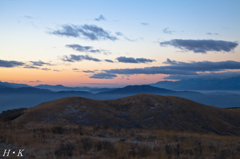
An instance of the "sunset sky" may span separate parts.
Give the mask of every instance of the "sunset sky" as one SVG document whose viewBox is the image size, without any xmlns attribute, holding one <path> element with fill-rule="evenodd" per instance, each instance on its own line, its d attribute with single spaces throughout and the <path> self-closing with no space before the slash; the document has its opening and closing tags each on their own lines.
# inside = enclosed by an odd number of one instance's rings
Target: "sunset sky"
<svg viewBox="0 0 240 159">
<path fill-rule="evenodd" d="M 240 39 L 240 0 L 198 0 L 178 0 L 166 1 L 152 0 L 148 1 L 138 0 L 133 1 L 125 0 L 118 1 L 102 0 L 91 0 L 87 1 L 79 0 L 0 0 L 0 82 L 21 83 L 31 85 L 48 84 L 52 85 L 61 84 L 67 86 L 114 87 L 137 84 L 148 84 L 166 80 L 178 80 L 192 78 L 226 78 L 240 75 L 240 49 L 239 45 Z"/>
</svg>

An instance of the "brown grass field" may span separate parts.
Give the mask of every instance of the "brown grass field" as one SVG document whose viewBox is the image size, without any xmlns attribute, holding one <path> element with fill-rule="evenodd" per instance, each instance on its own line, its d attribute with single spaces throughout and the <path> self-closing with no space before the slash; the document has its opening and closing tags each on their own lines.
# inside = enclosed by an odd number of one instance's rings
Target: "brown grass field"
<svg viewBox="0 0 240 159">
<path fill-rule="evenodd" d="M 195 133 L 179 132 L 160 130 L 131 129 L 115 128 L 109 128 L 105 126 L 82 126 L 71 124 L 47 124 L 31 123 L 24 125 L 18 124 L 18 125 L 7 122 L 1 122 L 0 127 L 0 140 L 1 154 L 4 148 L 19 149 L 25 149 L 24 153 L 24 158 L 44 158 L 48 159 L 67 158 L 75 158 L 92 159 L 99 158 L 108 159 L 115 158 L 119 159 L 132 158 L 151 158 L 156 159 L 163 158 L 170 159 L 179 158 L 183 159 L 196 158 L 223 159 L 225 158 L 240 159 L 240 140 L 239 136 L 223 136 L 212 134 L 203 134 Z"/>
</svg>

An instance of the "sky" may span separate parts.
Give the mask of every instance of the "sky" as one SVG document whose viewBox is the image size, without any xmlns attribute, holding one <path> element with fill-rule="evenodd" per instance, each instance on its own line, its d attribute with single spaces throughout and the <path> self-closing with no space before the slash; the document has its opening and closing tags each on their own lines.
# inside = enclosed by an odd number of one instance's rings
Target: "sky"
<svg viewBox="0 0 240 159">
<path fill-rule="evenodd" d="M 87 1 L 75 0 L 68 1 L 64 0 L 0 0 L 0 81 L 5 82 L 28 84 L 33 86 L 43 84 L 73 86 L 108 87 L 119 87 L 127 85 L 148 84 L 166 80 L 178 80 L 192 78 L 226 78 L 240 75 L 240 49 L 239 45 L 240 39 L 240 0 L 234 0 L 203 0 L 199 1 L 187 0 L 160 1 L 156 0 L 145 1 L 141 0 L 123 0 L 119 1 L 101 0 L 91 0 Z"/>
</svg>

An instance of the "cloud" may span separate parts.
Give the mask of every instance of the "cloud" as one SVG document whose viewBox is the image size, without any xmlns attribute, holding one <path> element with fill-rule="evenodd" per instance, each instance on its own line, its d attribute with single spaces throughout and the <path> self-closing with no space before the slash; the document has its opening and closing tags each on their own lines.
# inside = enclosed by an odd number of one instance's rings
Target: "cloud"
<svg viewBox="0 0 240 159">
<path fill-rule="evenodd" d="M 30 16 L 24 16 L 24 18 L 29 19 L 36 19 L 34 17 Z"/>
<path fill-rule="evenodd" d="M 14 67 L 21 66 L 25 65 L 25 63 L 17 61 L 10 61 L 4 60 L 0 60 L 0 67 L 5 67 L 9 68 Z"/>
<path fill-rule="evenodd" d="M 107 59 L 104 60 L 107 62 L 113 63 L 114 61 Z"/>
<path fill-rule="evenodd" d="M 94 73 L 95 71 L 88 70 L 84 70 L 81 72 L 88 73 Z"/>
<path fill-rule="evenodd" d="M 189 62 L 179 62 L 172 60 L 168 59 L 167 61 L 169 61 L 168 64 L 170 65 L 166 66 L 161 66 L 161 68 L 167 68 L 179 70 L 193 71 L 198 72 L 214 71 L 218 71 L 231 70 L 231 69 L 233 70 L 240 69 L 240 62 L 236 61 L 227 61 L 213 62 L 209 61 L 193 62 L 195 61 Z"/>
<path fill-rule="evenodd" d="M 91 76 L 90 77 L 90 78 L 103 79 L 112 79 L 116 77 L 117 77 L 117 75 L 109 73 L 98 73 L 96 74 L 95 74 Z"/>
<path fill-rule="evenodd" d="M 66 47 L 74 49 L 75 51 L 84 52 L 96 53 L 100 53 L 101 51 L 97 49 L 95 51 L 92 46 L 84 46 L 76 44 L 72 44 L 70 45 L 66 45 Z"/>
<path fill-rule="evenodd" d="M 168 59 L 166 63 L 170 65 L 164 66 L 157 66 L 141 68 L 131 68 L 119 69 L 101 70 L 106 73 L 119 74 L 129 75 L 138 74 L 159 74 L 178 75 L 197 75 L 202 72 L 203 73 L 208 71 L 212 72 L 216 71 L 220 71 L 235 70 L 240 69 L 240 62 L 234 61 L 227 61 L 213 62 L 209 61 L 193 62 L 195 61 L 189 62 L 179 62 L 172 60 Z"/>
<path fill-rule="evenodd" d="M 73 68 L 71 69 L 75 72 L 82 72 L 77 68 Z"/>
<path fill-rule="evenodd" d="M 185 51 L 192 51 L 195 53 L 206 53 L 209 51 L 214 51 L 221 52 L 219 51 L 229 52 L 231 51 L 238 46 L 238 43 L 236 42 L 225 41 L 219 40 L 194 40 L 188 39 L 190 40 L 177 39 L 173 39 L 173 40 L 161 42 L 160 43 L 161 46 L 165 46 L 170 45 Z"/>
<path fill-rule="evenodd" d="M 119 61 L 117 62 L 128 63 L 143 63 L 154 62 L 155 60 L 148 59 L 144 58 L 140 58 L 126 57 L 123 56 L 115 58 Z"/>
<path fill-rule="evenodd" d="M 116 32 L 115 34 L 118 36 L 122 36 L 123 37 L 127 40 L 133 42 L 137 41 L 137 39 L 131 39 L 126 36 L 121 32 Z"/>
<path fill-rule="evenodd" d="M 212 33 L 209 32 L 205 34 L 209 35 L 220 35 L 217 33 L 213 33 Z"/>
<path fill-rule="evenodd" d="M 60 70 L 54 70 L 52 71 L 59 72 L 60 72 Z"/>
<path fill-rule="evenodd" d="M 34 69 L 39 69 L 39 67 L 31 66 L 32 65 L 27 65 L 23 68 Z"/>
<path fill-rule="evenodd" d="M 62 30 L 56 30 L 49 33 L 52 34 L 60 36 L 74 37 L 77 38 L 77 37 L 84 38 L 94 41 L 95 40 L 101 40 L 101 39 L 105 40 L 109 40 L 114 41 L 119 39 L 117 37 L 112 35 L 107 31 L 102 28 L 95 25 L 88 25 L 87 24 L 79 26 L 75 25 L 63 25 L 61 29 Z"/>
<path fill-rule="evenodd" d="M 47 71 L 52 69 L 47 68 L 43 68 L 40 70 L 44 70 Z"/>
<path fill-rule="evenodd" d="M 142 22 L 141 24 L 145 26 L 149 25 L 149 23 Z"/>
<path fill-rule="evenodd" d="M 200 79 L 198 78 L 205 79 L 221 79 L 233 77 L 240 76 L 240 71 L 231 71 L 227 72 L 223 72 L 217 73 L 213 72 L 207 73 L 202 73 L 195 75 L 189 75 L 191 76 L 185 75 L 186 76 L 180 75 L 171 75 L 163 78 L 166 79 L 176 80 L 189 79 L 197 78 Z"/>
<path fill-rule="evenodd" d="M 46 63 L 39 60 L 40 61 L 29 61 L 33 64 L 31 65 L 37 66 L 50 65 L 52 65 L 50 63 Z"/>
<path fill-rule="evenodd" d="M 164 30 L 163 28 L 163 33 L 167 34 L 171 34 L 175 32 L 174 30 L 169 30 L 169 28 L 165 28 Z"/>
<path fill-rule="evenodd" d="M 100 17 L 93 19 L 97 21 L 106 20 L 104 16 L 102 15 L 98 16 Z"/>
<path fill-rule="evenodd" d="M 139 74 L 148 74 L 146 75 L 153 74 L 180 74 L 189 75 L 193 75 L 197 74 L 196 72 L 192 71 L 179 70 L 175 69 L 168 68 L 156 67 L 157 66 L 153 67 L 137 68 L 132 68 L 118 69 L 102 70 L 107 73 L 120 74 L 128 75 Z"/>
<path fill-rule="evenodd" d="M 167 64 L 177 64 L 177 61 L 173 60 L 171 60 L 168 58 L 166 59 L 168 60 L 162 63 Z"/>
<path fill-rule="evenodd" d="M 102 61 L 96 58 L 91 57 L 87 55 L 75 55 L 71 54 L 70 56 L 64 56 L 62 59 L 62 61 L 69 62 L 74 62 L 79 61 L 86 60 L 98 62 Z"/>
<path fill-rule="evenodd" d="M 114 33 L 118 36 L 124 36 L 124 34 L 120 32 L 119 32 Z"/>
<path fill-rule="evenodd" d="M 28 81 L 31 82 L 37 82 L 37 83 L 42 81 L 38 80 L 35 80 L 37 81 Z"/>
</svg>

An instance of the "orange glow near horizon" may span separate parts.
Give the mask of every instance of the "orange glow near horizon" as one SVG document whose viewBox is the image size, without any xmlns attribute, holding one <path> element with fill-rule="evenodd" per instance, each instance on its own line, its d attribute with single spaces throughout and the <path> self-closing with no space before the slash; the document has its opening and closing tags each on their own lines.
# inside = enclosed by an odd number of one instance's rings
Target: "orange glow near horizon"
<svg viewBox="0 0 240 159">
<path fill-rule="evenodd" d="M 71 70 L 66 70 L 59 72 L 54 71 L 50 70 L 47 71 L 43 70 L 34 69 L 12 68 L 4 68 L 0 70 L 1 77 L 1 81 L 4 82 L 23 84 L 34 86 L 41 84 L 56 85 L 60 84 L 66 86 L 79 86 L 102 87 L 110 87 L 114 87 L 128 85 L 149 84 L 164 80 L 163 78 L 167 75 L 132 75 L 128 76 L 124 75 L 118 75 L 116 78 L 112 79 L 99 79 L 89 78 L 92 74 L 85 73 L 81 72 L 75 72 Z"/>
</svg>

